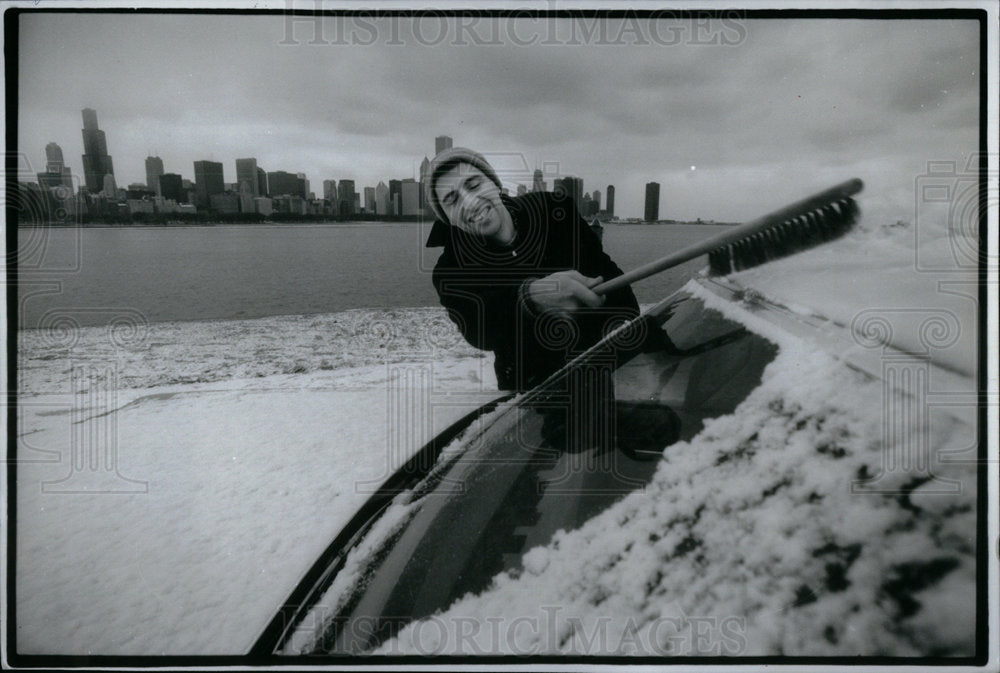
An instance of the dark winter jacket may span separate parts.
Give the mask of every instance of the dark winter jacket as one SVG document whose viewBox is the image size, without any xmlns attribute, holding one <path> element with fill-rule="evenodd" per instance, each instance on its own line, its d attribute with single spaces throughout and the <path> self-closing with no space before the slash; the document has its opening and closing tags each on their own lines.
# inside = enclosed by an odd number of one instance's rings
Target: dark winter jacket
<svg viewBox="0 0 1000 673">
<path fill-rule="evenodd" d="M 512 249 L 496 247 L 440 221 L 434 223 L 426 246 L 445 248 L 433 272 L 433 283 L 443 305 L 468 342 L 477 348 L 494 351 L 498 387 L 503 390 L 528 390 L 571 359 L 594 344 L 618 324 L 639 314 L 637 301 L 629 287 L 610 293 L 602 307 L 579 309 L 569 320 L 535 312 L 525 295 L 527 282 L 573 268 L 588 277 L 603 276 L 604 281 L 623 273 L 602 249 L 601 242 L 578 214 L 571 198 L 547 192 L 535 192 L 515 198 L 501 197 L 511 216 L 517 233 Z"/>
</svg>

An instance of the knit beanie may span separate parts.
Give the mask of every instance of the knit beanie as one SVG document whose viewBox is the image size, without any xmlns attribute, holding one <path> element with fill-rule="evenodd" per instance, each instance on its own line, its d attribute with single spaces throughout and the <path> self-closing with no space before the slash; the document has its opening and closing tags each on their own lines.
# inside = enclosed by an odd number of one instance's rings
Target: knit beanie
<svg viewBox="0 0 1000 673">
<path fill-rule="evenodd" d="M 435 185 L 438 179 L 446 172 L 459 163 L 467 163 L 477 168 L 502 190 L 502 185 L 495 171 L 481 154 L 469 149 L 460 147 L 453 147 L 440 152 L 430 164 L 425 180 L 425 203 L 431 208 L 438 220 L 450 225 L 450 223 L 438 200 L 435 190 Z"/>
</svg>

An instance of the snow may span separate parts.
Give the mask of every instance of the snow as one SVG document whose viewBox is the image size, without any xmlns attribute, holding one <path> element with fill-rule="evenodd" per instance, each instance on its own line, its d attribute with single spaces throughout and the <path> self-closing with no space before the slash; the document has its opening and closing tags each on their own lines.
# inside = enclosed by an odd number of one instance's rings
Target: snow
<svg viewBox="0 0 1000 673">
<path fill-rule="evenodd" d="M 669 446 L 651 485 L 616 504 L 574 531 L 560 531 L 549 544 L 526 553 L 523 572 L 500 573 L 484 593 L 464 597 L 439 614 L 411 624 L 377 650 L 378 654 L 474 653 L 624 655 L 968 655 L 972 653 L 975 610 L 975 470 L 969 463 L 938 463 L 923 495 L 913 472 L 886 472 L 874 486 L 856 483 L 862 475 L 879 475 L 884 456 L 880 418 L 882 382 L 846 368 L 831 356 L 785 336 L 778 357 L 766 368 L 762 383 L 733 414 L 710 421 L 693 440 Z M 974 424 L 954 424 L 934 438 L 935 450 L 966 448 L 974 441 Z M 963 488 L 939 492 L 949 478 Z"/>
<path fill-rule="evenodd" d="M 73 349 L 44 348 L 43 335 L 22 331 L 19 429 L 17 579 L 18 651 L 27 654 L 238 654 L 246 651 L 306 570 L 370 493 L 416 449 L 449 424 L 496 394 L 491 359 L 458 342 L 441 338 L 443 311 L 418 309 L 405 311 L 355 311 L 336 315 L 148 325 L 145 347 L 116 348 L 104 328 L 86 328 L 73 335 Z M 399 399 L 426 413 L 422 423 L 396 423 Z M 98 469 L 73 469 L 72 449 L 100 462 Z M 106 371 L 118 371 L 118 389 L 106 395 Z M 67 375 L 75 368 L 94 374 L 72 382 Z M 393 320 L 399 333 L 375 330 Z"/>
<path fill-rule="evenodd" d="M 18 337 L 17 647 L 24 654 L 238 654 L 246 651 L 306 570 L 373 489 L 428 438 L 496 394 L 491 358 L 465 344 L 440 308 L 351 311 L 328 315 L 19 332 Z M 508 653 L 782 655 L 969 655 L 974 631 L 976 480 L 968 449 L 976 445 L 974 408 L 926 406 L 890 435 L 898 443 L 883 447 L 885 404 L 904 404 L 881 383 L 734 304 L 715 302 L 718 308 L 780 346 L 760 385 L 733 414 L 709 421 L 696 437 L 668 448 L 652 483 L 581 526 L 527 552 L 523 572 L 499 574 L 491 587 L 401 631 L 380 653 Z M 913 255 L 913 232 L 903 227 L 859 231 L 838 242 L 734 276 L 776 303 L 856 329 L 861 341 L 877 337 L 939 363 L 966 379 L 975 371 L 975 293 L 947 238 L 931 239 L 920 253 L 939 271 L 927 272 Z M 321 601 L 334 607 L 377 541 L 407 517 L 410 494 L 402 494 Z M 890 456 L 908 456 L 908 438 L 919 437 L 933 454 L 923 472 L 886 468 Z M 303 624 L 289 650 L 296 651 L 318 625 Z"/>
<path fill-rule="evenodd" d="M 908 353 L 929 355 L 937 363 L 970 377 L 975 376 L 978 302 L 977 260 L 971 251 L 978 250 L 978 241 L 960 233 L 925 227 L 921 230 L 905 225 L 860 229 L 837 241 L 733 275 L 737 281 L 798 312 L 821 311 L 823 316 L 855 331 L 859 344 L 888 343 Z M 919 234 L 920 247 L 914 247 Z"/>
</svg>

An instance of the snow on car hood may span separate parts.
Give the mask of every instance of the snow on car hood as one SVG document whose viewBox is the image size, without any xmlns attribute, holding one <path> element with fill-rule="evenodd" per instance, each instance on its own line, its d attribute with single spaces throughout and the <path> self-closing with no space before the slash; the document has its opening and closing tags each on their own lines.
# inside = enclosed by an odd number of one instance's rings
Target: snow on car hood
<svg viewBox="0 0 1000 673">
<path fill-rule="evenodd" d="M 975 629 L 975 465 L 975 410 L 898 415 L 909 399 L 877 379 L 844 366 L 831 354 L 766 325 L 736 304 L 728 303 L 724 313 L 779 344 L 779 355 L 764 371 L 762 383 L 732 414 L 709 421 L 694 439 L 667 447 L 653 482 L 571 532 L 560 531 L 549 544 L 526 553 L 523 571 L 498 574 L 485 592 L 464 597 L 442 612 L 411 624 L 377 650 L 378 654 L 755 655 L 972 655 Z M 917 460 L 923 447 L 932 452 L 929 463 Z"/>
<path fill-rule="evenodd" d="M 905 352 L 926 355 L 939 364 L 971 378 L 975 376 L 978 301 L 977 260 L 978 241 L 957 232 L 948 232 L 943 228 L 898 226 L 859 229 L 841 240 L 731 276 L 740 284 L 751 288 L 797 312 L 816 313 L 854 330 L 859 343 L 886 342 Z"/>
</svg>

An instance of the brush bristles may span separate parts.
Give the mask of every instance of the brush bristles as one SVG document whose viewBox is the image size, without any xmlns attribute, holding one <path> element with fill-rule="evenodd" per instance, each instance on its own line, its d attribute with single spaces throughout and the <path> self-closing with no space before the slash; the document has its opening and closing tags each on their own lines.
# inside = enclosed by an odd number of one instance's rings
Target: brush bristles
<svg viewBox="0 0 1000 673">
<path fill-rule="evenodd" d="M 717 248 L 709 253 L 709 264 L 712 275 L 724 275 L 749 268 L 796 253 L 843 236 L 856 224 L 860 212 L 853 198 L 845 198 L 784 221 L 739 241 Z"/>
</svg>

